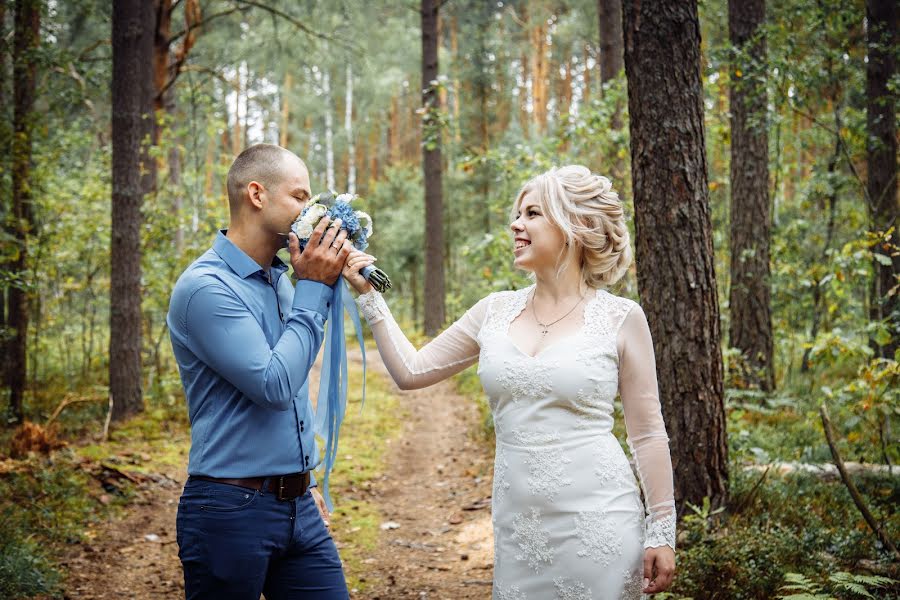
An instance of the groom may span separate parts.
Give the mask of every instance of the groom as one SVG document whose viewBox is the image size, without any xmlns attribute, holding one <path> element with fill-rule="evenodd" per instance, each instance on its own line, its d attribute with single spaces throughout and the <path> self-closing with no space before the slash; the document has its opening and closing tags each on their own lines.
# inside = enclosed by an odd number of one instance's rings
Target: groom
<svg viewBox="0 0 900 600">
<path fill-rule="evenodd" d="M 263 592 L 268 600 L 349 598 L 340 559 L 326 525 L 327 513 L 309 473 L 318 464 L 307 378 L 324 337 L 324 326 L 334 288 L 352 248 L 338 220 L 322 219 L 301 255 L 297 237 L 290 233 L 290 261 L 298 281 L 294 286 L 285 275 L 287 267 L 275 254 L 311 195 L 308 169 L 296 155 L 276 145 L 260 144 L 244 149 L 229 170 L 227 184 L 230 212 L 230 227 L 217 235 L 212 247 L 182 273 L 172 293 L 167 322 L 187 401 L 191 428 L 189 476 L 179 503 L 176 528 L 187 599 L 258 600 Z"/>
</svg>

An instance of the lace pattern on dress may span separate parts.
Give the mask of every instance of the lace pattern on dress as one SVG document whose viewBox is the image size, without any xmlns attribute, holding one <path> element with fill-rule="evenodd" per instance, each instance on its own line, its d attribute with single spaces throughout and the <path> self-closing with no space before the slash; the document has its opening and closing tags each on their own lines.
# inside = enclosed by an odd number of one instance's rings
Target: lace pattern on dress
<svg viewBox="0 0 900 600">
<path fill-rule="evenodd" d="M 595 298 L 585 308 L 585 321 L 584 328 L 587 335 L 597 338 L 603 338 L 615 340 L 619 329 L 628 313 L 635 304 L 633 301 L 613 295 L 605 290 L 598 289 Z"/>
<path fill-rule="evenodd" d="M 494 476 L 494 484 L 493 499 L 497 502 L 502 501 L 511 486 L 510 482 L 506 479 L 506 475 L 509 468 L 508 460 L 507 459 L 505 449 L 501 446 L 496 454 Z"/>
<path fill-rule="evenodd" d="M 581 557 L 589 558 L 603 566 L 608 566 L 613 559 L 622 555 L 623 549 L 623 537 L 618 533 L 616 524 L 605 511 L 579 512 L 575 519 L 575 526 L 579 540 L 584 547 L 576 554 Z"/>
<path fill-rule="evenodd" d="M 497 380 L 510 395 L 515 403 L 527 398 L 543 398 L 549 396 L 552 391 L 551 375 L 558 366 L 557 362 L 539 361 L 522 354 L 522 358 L 509 359 L 505 360 L 503 370 Z"/>
<path fill-rule="evenodd" d="M 531 490 L 532 495 L 543 494 L 550 502 L 554 501 L 557 494 L 562 487 L 572 485 L 572 479 L 565 476 L 561 465 L 571 463 L 571 459 L 563 454 L 562 450 L 555 446 L 548 445 L 561 439 L 559 432 L 517 429 L 513 433 L 517 443 L 528 448 L 525 462 L 529 470 L 529 476 L 527 482 Z"/>
<path fill-rule="evenodd" d="M 527 600 L 526 595 L 522 592 L 518 586 L 514 585 L 505 588 L 500 582 L 495 584 L 493 595 L 494 600 Z"/>
<path fill-rule="evenodd" d="M 536 508 L 532 507 L 530 516 L 519 513 L 514 516 L 513 521 L 514 531 L 510 538 L 517 541 L 518 545 L 522 552 L 516 556 L 517 560 L 527 561 L 529 565 L 535 572 L 539 573 L 544 564 L 552 564 L 553 558 L 553 549 L 549 544 L 550 533 L 542 527 L 541 512 Z"/>
<path fill-rule="evenodd" d="M 644 548 L 653 548 L 667 545 L 674 550 L 676 541 L 676 517 L 675 510 L 673 507 L 669 513 L 661 516 L 652 514 L 645 519 L 645 535 Z"/>
<path fill-rule="evenodd" d="M 619 600 L 641 600 L 644 596 L 642 592 L 643 586 L 643 575 L 641 569 L 632 570 L 626 569 L 623 573 L 624 586 Z"/>
<path fill-rule="evenodd" d="M 576 581 L 569 583 L 565 578 L 557 578 L 553 579 L 556 590 L 556 596 L 557 600 L 594 600 L 590 590 L 582 581 Z"/>
<path fill-rule="evenodd" d="M 364 317 L 370 326 L 375 324 L 385 319 L 389 312 L 387 305 L 382 295 L 378 291 L 372 291 L 358 296 L 356 301 Z"/>
</svg>

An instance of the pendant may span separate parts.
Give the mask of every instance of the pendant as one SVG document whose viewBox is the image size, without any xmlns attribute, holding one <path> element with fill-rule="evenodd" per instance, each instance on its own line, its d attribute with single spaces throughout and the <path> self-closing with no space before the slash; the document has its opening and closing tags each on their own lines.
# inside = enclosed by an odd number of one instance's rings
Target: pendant
<svg viewBox="0 0 900 600">
<path fill-rule="evenodd" d="M 541 331 L 542 339 L 548 332 L 548 328 L 547 330 L 546 328 Z"/>
</svg>

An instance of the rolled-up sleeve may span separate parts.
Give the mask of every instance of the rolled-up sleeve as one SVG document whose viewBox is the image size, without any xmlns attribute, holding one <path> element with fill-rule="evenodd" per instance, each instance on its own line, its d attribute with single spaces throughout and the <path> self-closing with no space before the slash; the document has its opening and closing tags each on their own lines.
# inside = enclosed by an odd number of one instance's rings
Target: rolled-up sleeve
<svg viewBox="0 0 900 600">
<path fill-rule="evenodd" d="M 285 330 L 272 348 L 259 322 L 236 293 L 220 282 L 212 279 L 195 288 L 187 303 L 184 322 L 187 345 L 196 356 L 255 403 L 274 410 L 284 411 L 290 407 L 293 398 L 304 384 L 324 338 L 324 326 L 333 291 L 331 287 L 314 281 L 302 280 L 296 284 L 293 304 L 285 322 Z"/>
</svg>

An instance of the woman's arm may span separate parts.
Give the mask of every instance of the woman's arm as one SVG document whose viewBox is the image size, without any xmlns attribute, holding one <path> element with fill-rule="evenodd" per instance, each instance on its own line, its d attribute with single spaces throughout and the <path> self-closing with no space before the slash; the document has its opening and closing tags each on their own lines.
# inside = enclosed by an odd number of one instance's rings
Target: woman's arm
<svg viewBox="0 0 900 600">
<path fill-rule="evenodd" d="M 619 389 L 623 404 L 629 446 L 634 457 L 644 493 L 646 509 L 643 569 L 643 593 L 654 594 L 666 590 L 672 582 L 675 571 L 675 532 L 676 520 L 672 466 L 665 426 L 661 413 L 652 341 L 645 315 L 639 306 L 634 305 L 624 320 L 617 339 L 619 354 Z"/>
<path fill-rule="evenodd" d="M 476 362 L 480 351 L 477 336 L 487 312 L 488 298 L 482 299 L 447 329 L 418 351 L 401 330 L 380 293 L 373 291 L 357 297 L 357 302 L 371 329 L 383 361 L 396 384 L 403 390 L 418 389 L 432 385 L 461 371 Z"/>
</svg>

